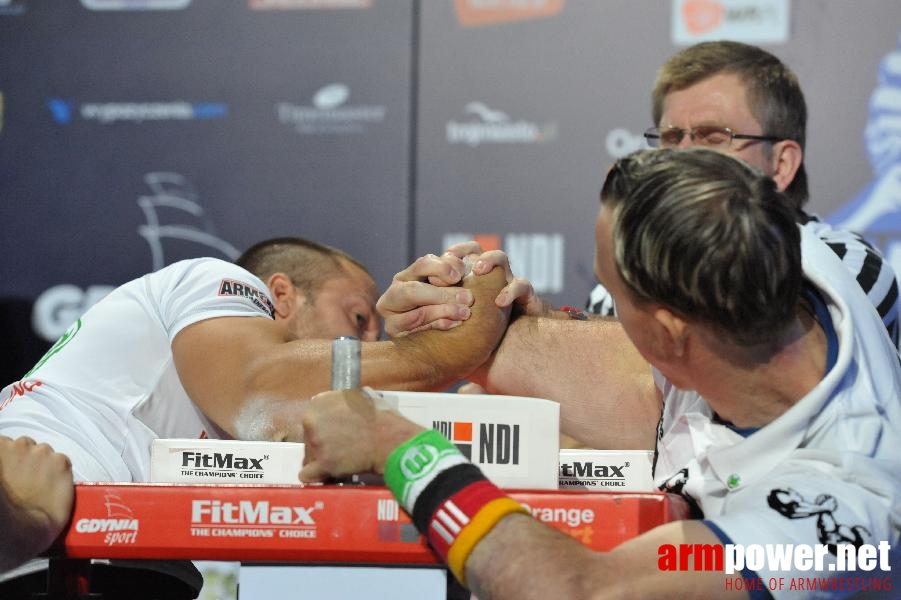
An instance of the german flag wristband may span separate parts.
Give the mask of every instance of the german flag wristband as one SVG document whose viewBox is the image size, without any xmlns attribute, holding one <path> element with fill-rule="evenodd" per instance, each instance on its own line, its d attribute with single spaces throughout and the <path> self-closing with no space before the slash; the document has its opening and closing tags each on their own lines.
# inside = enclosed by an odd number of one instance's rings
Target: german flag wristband
<svg viewBox="0 0 901 600">
<path fill-rule="evenodd" d="M 412 517 L 415 525 L 460 582 L 464 583 L 464 571 L 466 560 L 479 541 L 503 518 L 513 512 L 528 513 L 524 507 L 507 496 L 496 486 L 485 478 L 479 469 L 466 460 L 453 444 L 435 430 L 423 431 L 391 453 L 386 464 L 385 481 L 401 504 Z"/>
<path fill-rule="evenodd" d="M 465 564 L 473 549 L 493 528 L 501 519 L 514 512 L 528 513 L 524 507 L 506 495 L 486 478 L 481 481 L 470 484 L 443 502 L 432 516 L 426 533 L 431 546 L 446 562 L 450 570 L 459 581 L 465 584 Z"/>
</svg>

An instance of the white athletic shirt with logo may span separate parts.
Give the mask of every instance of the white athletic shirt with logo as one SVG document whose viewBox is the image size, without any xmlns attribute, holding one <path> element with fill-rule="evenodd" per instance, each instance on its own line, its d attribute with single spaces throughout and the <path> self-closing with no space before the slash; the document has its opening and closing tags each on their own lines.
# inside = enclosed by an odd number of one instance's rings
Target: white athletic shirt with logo
<svg viewBox="0 0 901 600">
<path fill-rule="evenodd" d="M 746 437 L 715 419 L 711 409 L 697 393 L 676 389 L 659 371 L 653 371 L 665 403 L 659 434 L 655 483 L 695 501 L 707 521 L 722 531 L 734 544 L 809 544 L 890 542 L 897 571 L 901 538 L 901 368 L 898 355 L 879 317 L 837 256 L 823 243 L 801 227 L 804 274 L 825 300 L 838 340 L 836 364 L 813 390 L 777 419 Z M 769 577 L 821 577 L 825 574 L 792 569 L 788 572 L 763 568 L 756 572 L 766 583 Z M 897 573 L 857 571 L 856 576 L 885 578 Z M 825 577 L 847 577 L 851 575 L 827 571 Z M 785 595 L 793 596 L 786 583 Z"/>
<path fill-rule="evenodd" d="M 223 437 L 219 429 L 191 402 L 176 373 L 171 348 L 172 339 L 185 327 L 210 318 L 240 316 L 272 318 L 272 304 L 266 286 L 258 278 L 234 264 L 211 258 L 184 260 L 120 286 L 84 314 L 26 377 L 0 391 L 0 434 L 12 437 L 27 435 L 70 456 L 76 481 L 147 481 L 151 440 L 158 438 Z"/>
</svg>

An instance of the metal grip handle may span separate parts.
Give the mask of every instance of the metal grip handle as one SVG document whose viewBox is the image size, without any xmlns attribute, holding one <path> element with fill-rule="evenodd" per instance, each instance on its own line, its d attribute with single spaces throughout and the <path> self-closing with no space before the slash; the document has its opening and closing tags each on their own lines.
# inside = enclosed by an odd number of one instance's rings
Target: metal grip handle
<svg viewBox="0 0 901 600">
<path fill-rule="evenodd" d="M 332 341 L 331 390 L 339 390 L 356 389 L 360 387 L 360 371 L 361 343 L 359 339 L 351 336 L 341 336 Z"/>
</svg>

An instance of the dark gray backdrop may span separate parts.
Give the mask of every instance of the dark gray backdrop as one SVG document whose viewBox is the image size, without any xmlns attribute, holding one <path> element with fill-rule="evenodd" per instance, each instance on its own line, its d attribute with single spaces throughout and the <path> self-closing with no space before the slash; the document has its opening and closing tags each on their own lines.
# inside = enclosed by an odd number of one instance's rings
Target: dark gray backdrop
<svg viewBox="0 0 901 600">
<path fill-rule="evenodd" d="M 583 304 L 592 285 L 593 227 L 599 185 L 609 161 L 640 143 L 639 134 L 650 125 L 648 91 L 658 65 L 681 46 L 674 45 L 670 26 L 682 4 L 660 0 L 423 0 L 128 0 L 11 0 L 0 6 L 0 213 L 5 230 L 0 242 L 0 369 L 4 384 L 21 376 L 77 314 L 111 287 L 181 258 L 203 255 L 230 257 L 262 237 L 299 234 L 343 248 L 369 264 L 380 286 L 414 257 L 471 235 L 509 250 L 515 267 L 556 303 Z M 881 59 L 896 49 L 901 23 L 901 4 L 895 0 L 797 0 L 789 3 L 788 41 L 766 46 L 797 70 L 810 104 L 808 162 L 813 194 L 811 209 L 825 216 L 836 213 L 875 177 L 862 137 Z M 724 5 L 732 16 L 763 14 L 774 0 L 680 0 Z M 125 6 L 169 5 L 170 10 L 93 10 Z M 884 245 L 899 237 L 890 231 L 878 239 Z M 471 26 L 473 16 L 496 22 Z"/>
</svg>

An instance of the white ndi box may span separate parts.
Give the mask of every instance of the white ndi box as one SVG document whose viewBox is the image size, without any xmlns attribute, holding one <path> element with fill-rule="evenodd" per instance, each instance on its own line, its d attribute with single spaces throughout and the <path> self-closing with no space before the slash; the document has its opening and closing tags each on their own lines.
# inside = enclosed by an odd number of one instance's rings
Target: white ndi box
<svg viewBox="0 0 901 600">
<path fill-rule="evenodd" d="M 383 391 L 378 393 L 386 404 L 420 425 L 436 429 L 446 436 L 495 483 L 505 488 L 554 489 L 558 488 L 559 404 L 546 400 L 526 397 Z M 159 439 L 152 443 L 150 478 L 151 482 L 196 483 L 258 483 L 273 484 L 296 483 L 303 459 L 304 445 L 296 443 L 225 440 Z"/>
<path fill-rule="evenodd" d="M 583 491 L 614 491 L 645 492 L 656 491 L 652 475 L 653 451 L 612 450 L 560 449 L 559 454 L 559 488 Z"/>
<path fill-rule="evenodd" d="M 558 488 L 557 469 L 559 449 L 559 405 L 552 401 L 529 397 L 477 394 L 433 393 L 384 391 L 379 393 L 388 403 L 406 417 L 420 425 L 437 429 L 449 439 L 496 484 L 504 488 L 553 489 Z"/>
</svg>

